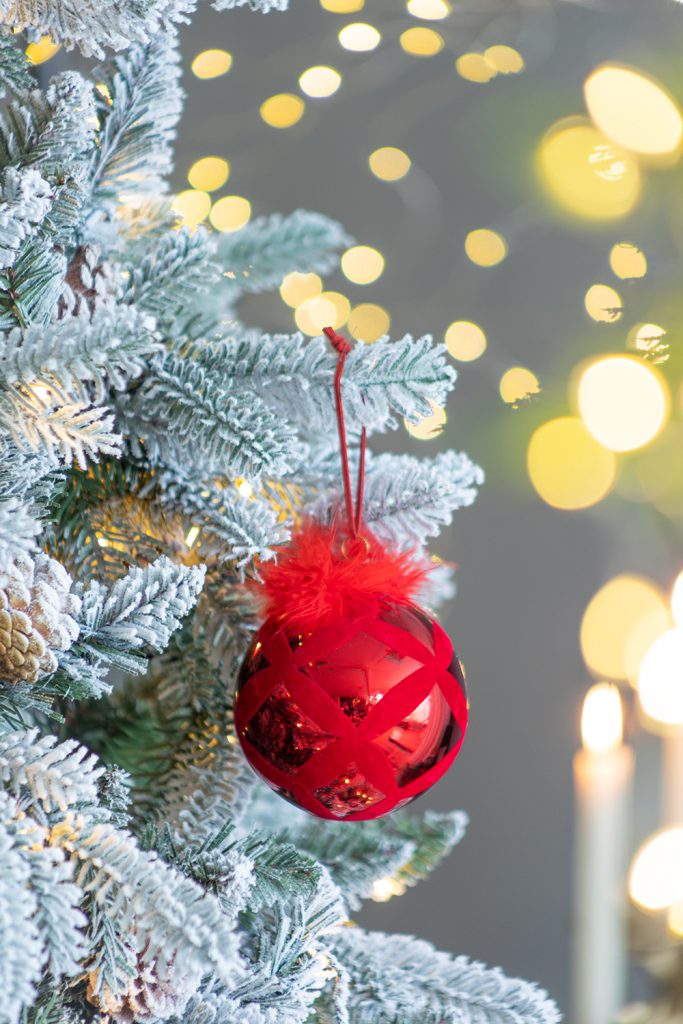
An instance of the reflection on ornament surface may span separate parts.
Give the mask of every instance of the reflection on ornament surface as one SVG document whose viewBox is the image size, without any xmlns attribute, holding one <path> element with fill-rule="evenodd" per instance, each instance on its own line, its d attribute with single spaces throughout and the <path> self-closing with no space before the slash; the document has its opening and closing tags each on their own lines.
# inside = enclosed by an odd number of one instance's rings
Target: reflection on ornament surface
<svg viewBox="0 0 683 1024">
<path fill-rule="evenodd" d="M 289 638 L 270 621 L 261 629 L 244 662 L 237 681 L 236 726 L 248 760 L 269 785 L 286 798 L 319 816 L 337 819 L 375 818 L 417 797 L 442 775 L 458 752 L 467 723 L 466 692 L 462 668 L 445 633 L 424 612 L 410 605 L 383 605 L 378 614 L 341 622 L 310 635 Z"/>
</svg>

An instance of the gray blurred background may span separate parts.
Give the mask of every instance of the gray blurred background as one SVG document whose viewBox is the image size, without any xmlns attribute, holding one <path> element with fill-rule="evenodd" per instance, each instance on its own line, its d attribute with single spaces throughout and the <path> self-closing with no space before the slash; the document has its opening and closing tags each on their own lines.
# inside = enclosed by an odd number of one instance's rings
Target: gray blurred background
<svg viewBox="0 0 683 1024">
<path fill-rule="evenodd" d="M 538 421 L 565 410 L 566 381 L 574 364 L 586 353 L 624 347 L 623 328 L 590 322 L 583 307 L 584 292 L 593 281 L 609 281 L 608 252 L 623 237 L 646 249 L 651 269 L 646 282 L 621 290 L 635 317 L 646 321 L 660 290 L 678 287 L 683 209 L 678 171 L 653 172 L 639 210 L 621 223 L 589 226 L 558 216 L 547 203 L 536 180 L 533 155 L 544 131 L 561 116 L 583 112 L 582 81 L 603 60 L 629 62 L 653 73 L 672 90 L 683 90 L 683 7 L 671 0 L 627 0 L 586 6 L 567 2 L 479 0 L 457 5 L 447 21 L 429 23 L 447 38 L 443 52 L 424 60 L 402 52 L 397 37 L 416 22 L 397 0 L 369 0 L 357 15 L 324 12 L 316 0 L 292 0 L 291 12 L 263 17 L 243 10 L 220 15 L 204 7 L 182 35 L 188 101 L 180 132 L 175 187 L 183 189 L 189 165 L 204 155 L 224 156 L 231 162 L 231 178 L 223 192 L 248 197 L 255 215 L 306 207 L 338 218 L 359 242 L 377 247 L 387 259 L 384 275 L 371 286 L 353 286 L 338 272 L 324 283 L 357 301 L 378 302 L 392 315 L 391 335 L 430 333 L 439 338 L 452 320 L 469 319 L 482 325 L 490 343 L 482 359 L 462 366 L 443 435 L 425 444 L 401 431 L 381 444 L 429 455 L 443 447 L 463 448 L 485 467 L 488 479 L 479 499 L 433 547 L 458 565 L 459 596 L 445 614 L 448 628 L 467 667 L 472 703 L 471 727 L 461 757 L 452 772 L 422 801 L 439 809 L 463 807 L 472 817 L 467 838 L 438 872 L 399 899 L 368 906 L 361 917 L 371 927 L 412 932 L 439 945 L 538 981 L 567 1008 L 571 917 L 572 755 L 577 745 L 580 701 L 589 682 L 577 642 L 581 614 L 594 591 L 617 571 L 645 571 L 667 584 L 676 572 L 675 545 L 641 507 L 613 496 L 592 511 L 561 512 L 542 504 L 528 481 L 524 464 L 527 438 Z M 285 131 L 267 127 L 257 114 L 261 102 L 276 92 L 296 92 L 299 73 L 316 64 L 330 64 L 344 74 L 341 89 L 331 99 L 309 100 L 303 120 Z M 478 85 L 459 78 L 453 66 L 457 55 L 496 43 L 511 44 L 524 55 L 526 71 Z M 474 267 L 462 250 L 468 230 L 492 226 L 507 237 L 511 254 L 498 267 Z M 502 402 L 497 389 L 501 373 L 514 363 L 530 367 L 542 382 L 542 394 L 516 411 Z M 368 172 L 368 154 L 381 145 L 400 146 L 410 154 L 414 166 L 407 178 L 391 186 Z M 276 293 L 244 304 L 243 318 L 270 329 L 292 330 L 292 314 Z M 337 31 L 357 19 L 379 27 L 384 41 L 373 53 L 351 53 L 339 47 Z M 195 54 L 219 46 L 235 56 L 229 75 L 201 82 L 188 71 Z M 654 827 L 656 811 L 641 772 L 644 797 L 639 831 Z"/>
<path fill-rule="evenodd" d="M 588 353 L 623 349 L 626 327 L 591 322 L 582 303 L 588 285 L 600 280 L 618 286 L 630 321 L 658 321 L 666 308 L 672 352 L 677 346 L 683 219 L 680 171 L 652 169 L 637 211 L 621 222 L 591 225 L 563 217 L 547 202 L 537 180 L 534 158 L 542 134 L 561 117 L 583 113 L 582 85 L 587 75 L 603 61 L 623 61 L 653 74 L 673 92 L 683 96 L 683 6 L 672 0 L 618 0 L 588 5 L 559 0 L 473 0 L 457 3 L 447 21 L 426 22 L 445 36 L 445 49 L 429 60 L 404 53 L 397 41 L 402 31 L 417 24 L 398 0 L 368 0 L 358 14 L 329 14 L 314 0 L 292 0 L 290 13 L 261 16 L 243 9 L 219 15 L 205 5 L 181 34 L 188 100 L 180 131 L 174 189 L 187 188 L 187 170 L 198 158 L 215 154 L 231 161 L 231 178 L 221 193 L 248 197 L 254 216 L 305 207 L 336 217 L 359 242 L 377 247 L 387 259 L 383 276 L 367 287 L 352 285 L 337 271 L 324 286 L 344 293 L 354 302 L 377 302 L 391 313 L 391 334 L 442 334 L 453 320 L 474 320 L 487 332 L 488 349 L 477 362 L 463 364 L 442 435 L 422 443 L 401 430 L 378 444 L 426 455 L 448 447 L 463 448 L 487 470 L 480 500 L 434 543 L 434 550 L 458 565 L 459 595 L 445 613 L 446 625 L 467 668 L 472 705 L 471 726 L 461 757 L 449 775 L 422 802 L 438 809 L 463 807 L 472 819 L 467 836 L 451 858 L 427 881 L 388 903 L 368 905 L 361 919 L 374 928 L 405 931 L 539 982 L 567 1009 L 571 920 L 572 756 L 577 746 L 580 702 L 589 682 L 577 639 L 583 609 L 598 587 L 617 572 L 647 572 L 667 587 L 681 566 L 677 532 L 645 505 L 624 500 L 623 487 L 591 511 L 561 512 L 544 504 L 530 486 L 525 466 L 527 440 L 537 423 L 568 411 L 567 384 L 573 367 Z M 317 64 L 332 65 L 344 75 L 340 90 L 330 99 L 308 100 L 303 120 L 284 131 L 268 127 L 259 116 L 259 105 L 273 93 L 296 92 L 300 72 Z M 461 79 L 453 66 L 458 55 L 499 43 L 513 45 L 524 56 L 526 70 L 481 85 Z M 636 841 L 657 825 L 655 743 L 640 738 Z M 482 226 L 502 231 L 511 249 L 503 263 L 488 269 L 472 265 L 463 252 L 466 233 Z M 609 276 L 608 254 L 615 241 L 634 240 L 648 254 L 648 276 L 630 286 Z M 503 403 L 497 389 L 502 372 L 516 363 L 530 368 L 541 381 L 542 393 L 516 410 Z M 394 184 L 379 181 L 368 171 L 368 154 L 386 145 L 404 148 L 414 162 L 408 177 Z M 293 330 L 292 312 L 276 293 L 244 303 L 243 319 L 270 329 Z M 344 23 L 367 20 L 382 32 L 382 44 L 370 54 L 342 50 L 336 36 Z M 196 53 L 217 46 L 230 52 L 235 60 L 228 75 L 201 82 L 189 70 Z"/>
</svg>

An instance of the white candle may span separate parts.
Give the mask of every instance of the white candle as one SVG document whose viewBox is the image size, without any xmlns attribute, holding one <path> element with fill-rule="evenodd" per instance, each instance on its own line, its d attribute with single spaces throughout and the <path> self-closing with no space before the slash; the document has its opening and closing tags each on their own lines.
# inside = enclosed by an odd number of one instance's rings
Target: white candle
<svg viewBox="0 0 683 1024">
<path fill-rule="evenodd" d="M 576 817 L 573 942 L 573 1020 L 578 1024 L 609 1024 L 625 1003 L 627 956 L 626 950 L 625 885 L 628 850 L 630 799 L 634 760 L 632 750 L 622 743 L 623 713 L 618 691 L 606 682 L 592 686 L 585 699 L 582 718 L 583 749 L 576 754 L 574 761 Z"/>
</svg>

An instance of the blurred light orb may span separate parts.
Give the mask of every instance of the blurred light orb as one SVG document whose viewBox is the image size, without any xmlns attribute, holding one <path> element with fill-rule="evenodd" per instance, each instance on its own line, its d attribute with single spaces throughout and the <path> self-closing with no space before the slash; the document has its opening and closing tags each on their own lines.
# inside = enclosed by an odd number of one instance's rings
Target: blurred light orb
<svg viewBox="0 0 683 1024">
<path fill-rule="evenodd" d="M 491 229 L 483 228 L 470 231 L 466 238 L 464 248 L 469 259 L 478 266 L 487 267 L 495 266 L 504 260 L 508 251 L 507 243 L 502 235 Z"/>
<path fill-rule="evenodd" d="M 370 246 L 358 245 L 348 249 L 341 257 L 341 269 L 348 280 L 355 284 L 366 285 L 376 281 L 383 273 L 385 262 L 383 255 L 376 249 Z"/>
<path fill-rule="evenodd" d="M 615 685 L 608 682 L 598 682 L 589 688 L 583 703 L 581 721 L 582 746 L 594 753 L 605 753 L 619 746 L 623 738 L 623 708 L 618 689 Z"/>
<path fill-rule="evenodd" d="M 614 245 L 611 250 L 609 259 L 611 268 L 615 275 L 622 279 L 636 279 L 645 276 L 647 269 L 647 260 L 644 254 L 634 243 L 622 242 Z"/>
<path fill-rule="evenodd" d="M 205 220 L 211 208 L 211 199 L 207 192 L 195 189 L 187 189 L 179 193 L 172 199 L 171 208 L 181 219 L 182 224 L 189 227 L 195 227 Z"/>
<path fill-rule="evenodd" d="M 669 356 L 669 344 L 666 340 L 667 331 L 659 325 L 651 323 L 635 324 L 629 332 L 627 339 L 627 347 L 641 354 L 652 363 L 658 363 L 665 362 Z"/>
<path fill-rule="evenodd" d="M 584 660 L 589 670 L 596 676 L 624 680 L 631 677 L 628 653 L 628 645 L 632 635 L 642 623 L 667 613 L 663 592 L 648 578 L 632 574 L 620 574 L 610 580 L 595 593 L 586 607 L 580 626 L 580 646 Z"/>
<path fill-rule="evenodd" d="M 683 899 L 672 905 L 669 909 L 667 916 L 667 926 L 670 933 L 677 938 L 683 938 Z"/>
<path fill-rule="evenodd" d="M 667 418 L 669 402 L 664 383 L 659 374 L 639 358 L 627 355 L 609 355 L 598 360 L 587 367 L 582 374 L 578 386 L 578 405 L 581 416 L 587 428 L 599 443 L 616 452 L 632 451 L 650 442 L 661 430 Z"/>
<path fill-rule="evenodd" d="M 230 170 L 228 161 L 220 157 L 208 156 L 193 163 L 188 172 L 188 181 L 193 188 L 210 192 L 222 187 L 228 179 Z"/>
<path fill-rule="evenodd" d="M 61 45 L 54 42 L 49 35 L 45 35 L 37 42 L 31 43 L 26 47 L 25 55 L 28 62 L 35 66 L 45 63 L 50 59 L 61 49 Z"/>
<path fill-rule="evenodd" d="M 671 599 L 671 609 L 674 620 L 677 626 L 683 627 L 683 570 L 677 577 L 672 588 Z"/>
<path fill-rule="evenodd" d="M 674 827 L 656 832 L 643 843 L 635 855 L 630 869 L 628 886 L 631 900 L 645 910 L 652 911 L 664 910 L 683 898 L 683 827 Z"/>
<path fill-rule="evenodd" d="M 330 12 L 342 14 L 349 13 L 354 13 L 363 9 L 366 0 L 320 0 L 322 8 Z"/>
<path fill-rule="evenodd" d="M 407 154 L 399 148 L 387 146 L 379 148 L 371 153 L 368 160 L 371 171 L 379 179 L 385 181 L 396 181 L 402 179 L 410 171 L 411 161 Z"/>
<path fill-rule="evenodd" d="M 661 84 L 641 71 L 620 65 L 607 64 L 595 70 L 584 82 L 584 95 L 588 111 L 598 129 L 622 147 L 643 155 L 659 156 L 673 153 L 679 149 L 683 135 L 683 120 L 679 106 Z"/>
<path fill-rule="evenodd" d="M 331 326 L 337 329 L 344 325 L 348 319 L 351 309 L 351 304 L 346 296 L 341 293 L 334 291 L 325 291 L 321 293 L 320 298 L 325 301 L 330 302 L 334 308 L 335 312 L 333 320 L 323 326 Z"/>
<path fill-rule="evenodd" d="M 342 47 L 350 51 L 357 52 L 365 52 L 373 50 L 378 46 L 381 40 L 381 33 L 373 26 L 366 23 L 357 22 L 347 25 L 339 31 L 338 38 Z"/>
<path fill-rule="evenodd" d="M 324 327 L 331 326 L 336 328 L 342 325 L 337 323 L 337 310 L 333 301 L 321 294 L 304 300 L 295 309 L 295 321 L 297 326 L 303 333 L 313 337 L 321 335 Z"/>
<path fill-rule="evenodd" d="M 404 894 L 406 890 L 406 884 L 393 877 L 388 876 L 383 878 L 378 879 L 372 883 L 371 892 L 371 898 L 374 902 L 383 903 L 387 902 L 394 897 L 399 896 Z"/>
<path fill-rule="evenodd" d="M 489 63 L 484 55 L 480 53 L 469 52 L 462 55 L 456 59 L 455 66 L 457 73 L 464 79 L 476 83 L 487 83 L 496 76 L 497 72 L 495 68 Z"/>
<path fill-rule="evenodd" d="M 299 122 L 305 112 L 305 101 L 298 96 L 288 93 L 281 93 L 273 96 L 264 101 L 259 108 L 260 116 L 265 123 L 274 128 L 283 129 L 290 127 Z"/>
<path fill-rule="evenodd" d="M 191 70 L 196 77 L 200 79 L 210 79 L 221 76 L 229 71 L 232 64 L 233 58 L 227 51 L 220 49 L 210 49 L 201 52 L 194 59 L 191 66 Z"/>
<path fill-rule="evenodd" d="M 499 389 L 502 400 L 506 403 L 516 407 L 519 403 L 540 392 L 540 382 L 534 373 L 525 367 L 516 366 L 508 369 L 500 379 Z"/>
<path fill-rule="evenodd" d="M 635 688 L 638 684 L 638 680 L 644 657 L 652 646 L 658 639 L 672 628 L 672 617 L 668 609 L 663 605 L 659 609 L 648 614 L 634 626 L 626 641 L 624 653 L 624 660 L 628 682 Z"/>
<path fill-rule="evenodd" d="M 391 323 L 389 313 L 381 306 L 371 303 L 362 303 L 353 308 L 348 320 L 348 328 L 350 333 L 355 339 L 368 343 L 374 342 L 388 333 Z"/>
<path fill-rule="evenodd" d="M 215 229 L 221 232 L 233 232 L 239 230 L 249 222 L 251 215 L 251 203 L 244 197 L 234 195 L 220 198 L 213 204 L 209 217 L 211 223 Z"/>
<path fill-rule="evenodd" d="M 400 45 L 405 52 L 415 56 L 426 57 L 434 56 L 444 48 L 444 40 L 440 33 L 428 27 L 421 26 L 407 29 L 400 36 Z"/>
<path fill-rule="evenodd" d="M 342 76 L 336 69 L 328 66 L 314 66 L 303 72 L 299 78 L 299 86 L 305 94 L 312 98 L 326 98 L 336 93 L 341 84 Z"/>
<path fill-rule="evenodd" d="M 463 362 L 469 362 L 477 359 L 483 354 L 487 346 L 487 339 L 484 331 L 478 324 L 468 321 L 454 321 L 446 330 L 444 339 L 448 352 L 453 358 Z"/>
<path fill-rule="evenodd" d="M 408 419 L 404 419 L 404 424 L 409 435 L 419 440 L 427 441 L 437 437 L 442 433 L 447 420 L 447 416 L 446 411 L 431 400 L 428 401 L 432 411 L 431 414 L 422 418 L 416 423 L 412 422 Z"/>
<path fill-rule="evenodd" d="M 675 726 L 683 726 L 683 628 L 677 626 L 658 637 L 646 653 L 641 663 L 637 686 L 640 705 L 645 714 L 651 719 L 664 725 Z"/>
<path fill-rule="evenodd" d="M 623 217 L 633 209 L 640 195 L 641 185 L 640 171 L 634 158 L 626 152 L 615 149 L 614 144 L 585 118 L 570 117 L 559 120 L 546 134 L 542 140 L 537 155 L 537 163 L 541 180 L 550 196 L 568 213 L 588 219 L 603 220 Z"/>
<path fill-rule="evenodd" d="M 598 322 L 611 323 L 620 319 L 623 312 L 623 303 L 621 297 L 617 291 L 609 286 L 602 284 L 594 284 L 587 290 L 584 300 L 586 310 L 591 318 Z"/>
<path fill-rule="evenodd" d="M 284 277 L 279 289 L 281 297 L 286 304 L 293 308 L 297 307 L 300 303 L 321 293 L 323 284 L 322 279 L 314 273 L 291 272 Z"/>
<path fill-rule="evenodd" d="M 502 74 L 520 73 L 525 68 L 525 63 L 521 54 L 515 49 L 507 45 L 499 44 L 487 48 L 484 52 L 484 58 L 495 71 Z"/>
<path fill-rule="evenodd" d="M 552 507 L 564 510 L 575 510 L 590 507 L 598 502 L 608 494 L 613 485 L 616 473 L 616 460 L 615 455 L 597 443 L 579 418 L 562 417 L 548 421 L 540 426 L 531 437 L 527 453 L 527 469 L 532 484 L 541 498 Z"/>
<path fill-rule="evenodd" d="M 408 0 L 406 5 L 408 12 L 413 16 L 425 20 L 441 20 L 445 18 L 450 14 L 452 9 L 448 0 Z"/>
</svg>

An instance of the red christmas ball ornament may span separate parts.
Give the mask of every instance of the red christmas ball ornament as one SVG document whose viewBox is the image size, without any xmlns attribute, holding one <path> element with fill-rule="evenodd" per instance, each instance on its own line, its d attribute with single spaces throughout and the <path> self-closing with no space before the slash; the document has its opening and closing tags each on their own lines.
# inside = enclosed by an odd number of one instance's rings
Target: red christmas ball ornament
<svg viewBox="0 0 683 1024">
<path fill-rule="evenodd" d="M 235 727 L 248 762 L 273 789 L 300 807 L 322 818 L 351 821 L 377 818 L 413 800 L 429 788 L 446 772 L 459 753 L 467 725 L 468 707 L 463 670 L 445 631 L 413 602 L 427 572 L 406 553 L 391 552 L 361 527 L 363 463 L 362 456 L 356 510 L 351 495 L 340 385 L 348 344 L 331 330 L 325 330 L 340 354 L 335 383 L 348 527 L 307 524 L 273 562 L 262 567 L 262 597 L 265 619 L 245 658 L 238 676 L 235 709 Z"/>
</svg>

